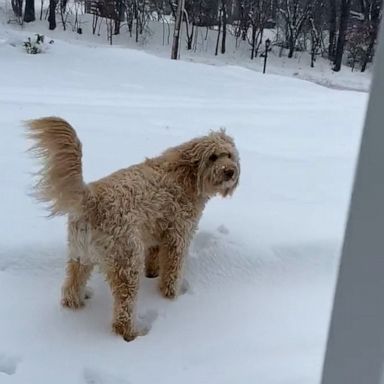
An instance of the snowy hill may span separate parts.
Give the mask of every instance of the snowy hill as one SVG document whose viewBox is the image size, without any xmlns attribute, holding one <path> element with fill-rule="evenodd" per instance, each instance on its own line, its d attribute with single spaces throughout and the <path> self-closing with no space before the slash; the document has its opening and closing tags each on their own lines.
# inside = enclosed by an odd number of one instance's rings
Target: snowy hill
<svg viewBox="0 0 384 384">
<path fill-rule="evenodd" d="M 18 45 L 21 35 L 3 31 L 0 47 L 0 164 L 2 188 L 0 234 L 0 383 L 24 384 L 57 383 L 113 384 L 142 383 L 208 383 L 316 384 L 319 380 L 337 266 L 358 144 L 367 96 L 361 93 L 328 89 L 305 81 L 271 75 L 264 75 L 236 66 L 213 66 L 168 60 L 125 48 L 91 47 L 57 40 L 44 55 L 26 55 Z M 189 291 L 174 302 L 165 301 L 157 292 L 157 281 L 144 279 L 138 307 L 140 321 L 150 326 L 149 334 L 128 344 L 110 332 L 112 299 L 102 276 L 96 274 L 90 284 L 95 293 L 82 311 L 69 312 L 58 305 L 66 255 L 65 218 L 46 220 L 45 213 L 28 195 L 34 163 L 25 152 L 28 145 L 23 133 L 20 120 L 57 114 L 74 124 L 83 143 L 85 179 L 89 181 L 158 153 L 170 146 L 223 126 L 235 139 L 241 155 L 242 172 L 240 186 L 232 199 L 215 199 L 209 203 L 191 248 L 186 273 Z"/>
</svg>

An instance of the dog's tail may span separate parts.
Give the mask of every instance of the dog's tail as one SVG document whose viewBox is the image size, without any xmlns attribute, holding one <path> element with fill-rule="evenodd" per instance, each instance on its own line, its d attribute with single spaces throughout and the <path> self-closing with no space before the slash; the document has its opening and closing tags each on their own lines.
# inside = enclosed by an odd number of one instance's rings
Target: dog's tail
<svg viewBox="0 0 384 384">
<path fill-rule="evenodd" d="M 83 199 L 86 190 L 86 186 L 83 180 L 82 173 L 82 147 L 74 129 L 69 123 L 62 119 L 57 117 L 46 117 L 41 119 L 31 120 L 26 122 L 27 132 L 28 137 L 35 142 L 31 149 L 35 156 L 42 160 L 42 167 L 38 173 L 38 180 L 35 186 L 35 196 L 38 200 L 50 203 L 49 208 L 52 216 L 58 215 L 62 215 L 70 213 L 77 214 L 81 212 Z"/>
</svg>

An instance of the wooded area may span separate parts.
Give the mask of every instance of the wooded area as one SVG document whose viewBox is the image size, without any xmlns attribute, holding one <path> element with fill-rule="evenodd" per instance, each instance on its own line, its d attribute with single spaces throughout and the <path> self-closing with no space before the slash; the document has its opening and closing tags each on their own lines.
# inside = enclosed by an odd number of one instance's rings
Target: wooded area
<svg viewBox="0 0 384 384">
<path fill-rule="evenodd" d="M 225 54 L 227 34 L 231 33 L 235 38 L 249 43 L 251 60 L 263 54 L 262 45 L 265 41 L 265 31 L 273 28 L 276 32 L 272 47 L 278 47 L 281 55 L 284 51 L 290 59 L 297 52 L 307 51 L 311 56 L 311 66 L 315 65 L 316 59 L 319 55 L 332 61 L 334 71 L 339 71 L 342 63 L 349 65 L 352 69 L 366 70 L 374 55 L 376 39 L 381 15 L 382 0 L 179 0 L 180 2 L 173 0 L 86 0 L 73 3 L 80 9 L 93 15 L 92 32 L 96 33 L 99 22 L 105 22 L 108 27 L 108 37 L 111 43 L 113 35 L 121 33 L 122 26 L 126 25 L 130 37 L 134 37 L 137 43 L 149 21 L 170 22 L 174 25 L 174 37 L 172 47 L 172 58 L 177 58 L 180 40 L 179 25 L 183 23 L 186 33 L 185 39 L 186 49 L 191 49 L 194 36 L 198 27 L 206 27 L 207 31 L 214 30 L 217 34 L 216 48 L 214 54 Z M 50 0 L 46 7 L 46 16 L 50 29 L 56 29 L 56 17 L 60 17 L 61 24 L 65 30 L 69 5 L 68 0 Z M 35 21 L 35 0 L 11 0 L 13 12 L 20 23 Z M 41 1 L 40 19 L 44 18 L 44 0 Z"/>
</svg>

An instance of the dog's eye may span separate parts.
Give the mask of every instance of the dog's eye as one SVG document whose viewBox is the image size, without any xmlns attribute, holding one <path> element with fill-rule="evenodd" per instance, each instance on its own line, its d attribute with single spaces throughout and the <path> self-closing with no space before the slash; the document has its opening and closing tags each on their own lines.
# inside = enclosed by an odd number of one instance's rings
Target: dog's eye
<svg viewBox="0 0 384 384">
<path fill-rule="evenodd" d="M 212 154 L 209 158 L 209 160 L 213 162 L 217 160 L 218 156 L 216 154 Z"/>
<path fill-rule="evenodd" d="M 228 153 L 228 158 L 231 159 L 232 159 L 232 154 L 230 153 Z"/>
</svg>

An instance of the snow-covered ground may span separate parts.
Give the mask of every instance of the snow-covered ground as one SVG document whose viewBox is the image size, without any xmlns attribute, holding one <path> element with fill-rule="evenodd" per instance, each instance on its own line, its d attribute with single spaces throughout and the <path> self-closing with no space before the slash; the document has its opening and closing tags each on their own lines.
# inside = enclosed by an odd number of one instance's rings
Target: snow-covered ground
<svg viewBox="0 0 384 384">
<path fill-rule="evenodd" d="M 363 93 L 330 89 L 305 81 L 273 75 L 264 75 L 236 66 L 216 66 L 168 60 L 127 48 L 93 46 L 57 40 L 44 55 L 26 55 L 19 46 L 25 36 L 3 28 L 0 34 L 0 185 L 0 383 L 25 384 L 55 383 L 118 384 L 167 383 L 318 384 L 320 375 L 340 248 L 367 96 Z M 214 199 L 208 205 L 191 248 L 186 273 L 189 291 L 174 302 L 162 299 L 157 291 L 157 280 L 143 279 L 138 308 L 140 320 L 151 327 L 148 335 L 128 344 L 110 332 L 112 299 L 102 276 L 96 274 L 90 282 L 95 294 L 81 311 L 71 313 L 58 305 L 66 255 L 65 218 L 45 219 L 45 212 L 28 195 L 34 163 L 25 152 L 27 145 L 20 120 L 57 114 L 69 120 L 76 128 L 83 143 L 85 179 L 89 181 L 158 153 L 169 146 L 223 126 L 236 140 L 241 156 L 242 172 L 240 186 L 232 199 Z"/>
</svg>

